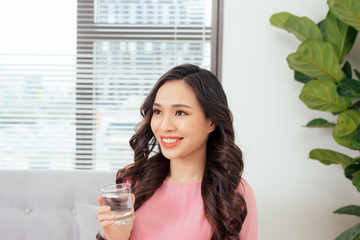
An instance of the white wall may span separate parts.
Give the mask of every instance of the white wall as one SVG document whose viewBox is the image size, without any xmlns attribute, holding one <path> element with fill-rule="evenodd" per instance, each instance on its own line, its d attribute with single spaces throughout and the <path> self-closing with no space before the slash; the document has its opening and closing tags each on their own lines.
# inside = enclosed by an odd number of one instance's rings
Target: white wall
<svg viewBox="0 0 360 240">
<path fill-rule="evenodd" d="M 356 224 L 359 220 L 355 217 L 331 214 L 336 209 L 349 204 L 359 204 L 360 194 L 344 176 L 341 166 L 326 166 L 308 158 L 308 154 L 312 148 L 327 148 L 342 152 L 352 156 L 358 156 L 358 153 L 338 145 L 332 138 L 330 129 L 309 129 L 302 127 L 312 118 L 321 117 L 336 121 L 335 117 L 328 113 L 308 109 L 298 98 L 303 84 L 293 81 L 293 73 L 288 67 L 286 58 L 290 53 L 295 52 L 300 42 L 293 36 L 270 25 L 269 18 L 273 13 L 287 11 L 299 16 L 307 16 L 316 22 L 324 19 L 329 7 L 325 1 L 301 0 L 259 0 L 255 1 L 225 0 L 224 17 L 223 75 L 222 80 L 234 116 L 237 142 L 244 152 L 245 168 L 244 176 L 251 184 L 257 197 L 259 224 L 259 240 L 326 240 L 333 239 L 344 230 Z M 360 62 L 360 54 L 354 55 L 360 52 L 360 40 L 358 36 L 356 49 L 353 50 L 351 58 Z"/>
</svg>

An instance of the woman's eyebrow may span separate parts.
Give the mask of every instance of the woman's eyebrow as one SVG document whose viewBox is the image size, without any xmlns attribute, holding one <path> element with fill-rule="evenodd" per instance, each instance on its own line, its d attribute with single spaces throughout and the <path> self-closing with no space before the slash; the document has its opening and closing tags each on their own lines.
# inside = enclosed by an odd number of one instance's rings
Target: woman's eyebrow
<svg viewBox="0 0 360 240">
<path fill-rule="evenodd" d="M 185 104 L 174 104 L 170 106 L 174 108 L 178 107 L 191 108 L 191 107 Z M 161 107 L 161 104 L 157 103 L 154 103 L 153 106 L 160 107 Z"/>
</svg>

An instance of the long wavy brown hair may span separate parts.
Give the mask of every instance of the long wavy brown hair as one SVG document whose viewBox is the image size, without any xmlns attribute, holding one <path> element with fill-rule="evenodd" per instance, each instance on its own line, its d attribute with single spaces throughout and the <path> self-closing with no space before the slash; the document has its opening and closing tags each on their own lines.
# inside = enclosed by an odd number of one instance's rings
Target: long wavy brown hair
<svg viewBox="0 0 360 240">
<path fill-rule="evenodd" d="M 161 185 L 169 173 L 170 166 L 169 159 L 164 157 L 151 129 L 150 124 L 153 112 L 153 106 L 156 95 L 160 87 L 169 81 L 182 80 L 192 88 L 205 113 L 205 117 L 217 125 L 215 130 L 210 133 L 207 144 L 207 158 L 201 188 L 201 192 L 204 204 L 205 214 L 214 231 L 212 240 L 239 239 L 239 234 L 247 213 L 246 202 L 237 189 L 240 183 L 243 167 L 242 153 L 239 147 L 235 144 L 234 139 L 233 119 L 227 103 L 227 98 L 219 81 L 214 74 L 207 70 L 194 65 L 185 64 L 172 68 L 159 79 L 145 100 L 140 110 L 143 120 L 137 125 L 135 133 L 129 142 L 134 152 L 134 163 L 125 168 L 118 171 L 116 182 L 120 183 L 126 180 L 132 181 L 132 190 L 136 196 L 135 207 L 136 211 L 144 202 L 148 200 Z"/>
</svg>

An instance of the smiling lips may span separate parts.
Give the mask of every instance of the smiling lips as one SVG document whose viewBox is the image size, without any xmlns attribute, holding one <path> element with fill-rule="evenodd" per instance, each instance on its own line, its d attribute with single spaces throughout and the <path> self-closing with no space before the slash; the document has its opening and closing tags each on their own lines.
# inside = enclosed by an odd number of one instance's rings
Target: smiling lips
<svg viewBox="0 0 360 240">
<path fill-rule="evenodd" d="M 160 136 L 161 140 L 161 145 L 166 148 L 171 148 L 176 146 L 183 138 L 181 137 L 176 137 L 164 136 Z"/>
</svg>

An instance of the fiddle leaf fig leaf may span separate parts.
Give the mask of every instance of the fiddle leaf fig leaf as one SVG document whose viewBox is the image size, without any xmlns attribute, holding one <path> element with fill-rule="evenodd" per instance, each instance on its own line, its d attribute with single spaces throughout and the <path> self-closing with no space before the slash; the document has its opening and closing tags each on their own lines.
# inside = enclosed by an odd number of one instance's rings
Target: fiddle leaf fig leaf
<svg viewBox="0 0 360 240">
<path fill-rule="evenodd" d="M 287 61 L 291 69 L 298 71 L 310 77 L 317 79 L 330 79 L 334 81 L 338 82 L 346 76 L 342 71 L 339 64 L 337 55 L 334 48 L 330 42 L 321 41 L 314 39 L 310 39 L 303 42 L 299 47 L 296 53 L 292 53 L 287 57 Z"/>
<path fill-rule="evenodd" d="M 360 143 L 358 141 L 354 140 L 353 143 L 353 147 L 356 149 L 360 149 Z"/>
<path fill-rule="evenodd" d="M 331 12 L 338 18 L 342 21 L 356 29 L 358 31 L 360 31 L 360 1 L 352 0 L 328 0 L 328 4 Z"/>
<path fill-rule="evenodd" d="M 352 180 L 353 185 L 356 187 L 359 192 L 360 192 L 360 170 L 355 173 L 354 174 L 354 178 Z"/>
<path fill-rule="evenodd" d="M 338 61 L 341 62 L 348 53 L 349 53 L 353 46 L 354 42 L 356 38 L 357 32 L 354 28 L 336 18 L 334 14 L 330 10 L 325 20 L 325 28 L 326 40 L 332 43 L 334 47 L 335 51 L 338 56 Z"/>
<path fill-rule="evenodd" d="M 333 81 L 325 79 L 320 79 L 318 80 L 311 80 L 305 84 L 300 95 L 300 99 L 311 109 L 313 109 L 330 112 L 335 115 L 347 109 L 347 108 L 351 103 L 351 99 L 349 98 L 339 96 L 336 90 L 336 85 Z"/>
<path fill-rule="evenodd" d="M 319 27 L 311 20 L 307 17 L 299 17 L 287 12 L 279 12 L 281 13 L 273 14 L 270 19 L 270 22 L 272 25 L 285 30 L 293 34 L 301 41 L 312 38 L 320 40 L 323 40 L 323 36 L 321 31 Z"/>
<path fill-rule="evenodd" d="M 360 206 L 354 205 L 350 205 L 340 208 L 333 212 L 333 213 L 338 214 L 344 214 L 356 216 L 360 217 Z"/>
<path fill-rule="evenodd" d="M 347 61 L 346 61 L 343 66 L 342 69 L 343 73 L 344 72 L 346 77 L 348 78 L 352 78 L 352 69 L 351 64 Z"/>
<path fill-rule="evenodd" d="M 355 69 L 354 71 L 356 76 L 357 76 L 358 80 L 360 80 L 360 73 Z"/>
<path fill-rule="evenodd" d="M 324 119 L 320 118 L 315 118 L 317 119 L 314 119 L 307 123 L 306 127 L 313 128 L 313 127 L 317 127 L 324 128 L 336 126 L 335 125 L 334 123 L 331 123 Z"/>
<path fill-rule="evenodd" d="M 359 149 L 353 145 L 355 138 L 354 134 L 357 128 L 357 127 L 360 123 L 360 113 L 359 113 L 354 110 L 346 110 L 339 114 L 337 122 L 333 129 L 333 136 L 336 142 L 341 145 L 355 150 Z"/>
<path fill-rule="evenodd" d="M 360 149 L 360 125 L 358 125 L 354 133 L 354 138 L 353 145 L 356 149 Z"/>
<path fill-rule="evenodd" d="M 345 177 L 351 180 L 355 177 L 355 173 L 359 171 L 360 171 L 360 163 L 358 162 L 354 162 L 356 163 L 353 163 L 347 166 L 344 171 Z"/>
<path fill-rule="evenodd" d="M 360 234 L 360 223 L 341 233 L 335 240 L 359 240 Z"/>
<path fill-rule="evenodd" d="M 317 25 L 311 20 L 307 17 L 303 17 L 291 16 L 285 23 L 284 27 L 289 33 L 293 33 L 300 41 L 304 41 L 311 38 L 320 40 L 324 40 L 323 39 L 321 31 Z"/>
<path fill-rule="evenodd" d="M 337 87 L 337 92 L 340 96 L 353 98 L 356 97 L 360 97 L 360 81 L 349 78 L 343 78 L 339 83 Z"/>
<path fill-rule="evenodd" d="M 335 164 L 340 164 L 344 168 L 352 162 L 352 158 L 346 155 L 335 151 L 324 149 L 313 149 L 309 154 L 309 158 L 316 160 L 318 160 L 322 163 L 326 165 Z"/>
<path fill-rule="evenodd" d="M 285 24 L 289 19 L 290 17 L 295 16 L 290 13 L 286 12 L 282 12 L 274 14 L 270 17 L 270 24 L 274 26 L 285 30 Z"/>
<path fill-rule="evenodd" d="M 351 109 L 352 109 L 360 113 L 360 101 L 355 102 L 353 105 L 352 105 L 348 108 Z"/>
<path fill-rule="evenodd" d="M 320 21 L 317 25 L 319 28 L 322 34 L 322 38 L 325 40 L 326 39 L 325 30 L 325 20 L 321 20 L 323 21 Z"/>
<path fill-rule="evenodd" d="M 309 77 L 306 75 L 300 72 L 296 71 L 294 71 L 294 79 L 298 81 L 303 83 L 307 83 L 309 81 L 314 79 L 310 77 Z"/>
</svg>

